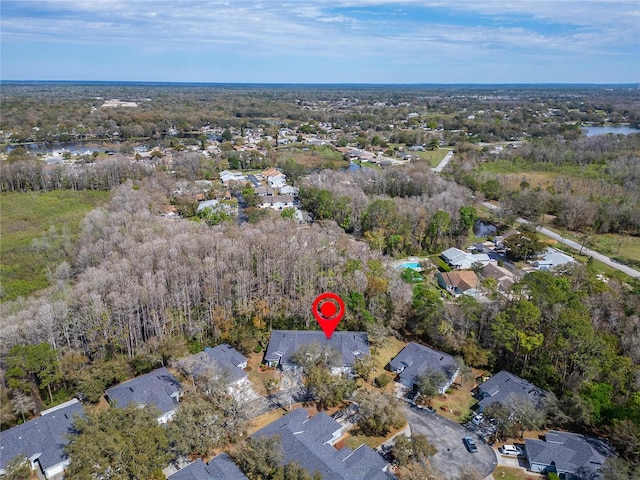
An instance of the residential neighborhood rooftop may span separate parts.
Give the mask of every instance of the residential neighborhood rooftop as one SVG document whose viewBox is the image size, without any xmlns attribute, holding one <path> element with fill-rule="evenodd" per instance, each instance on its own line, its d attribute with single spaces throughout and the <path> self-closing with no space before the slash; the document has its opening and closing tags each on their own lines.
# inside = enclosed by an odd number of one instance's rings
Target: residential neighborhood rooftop
<svg viewBox="0 0 640 480">
<path fill-rule="evenodd" d="M 337 350 L 342 355 L 340 365 L 349 367 L 354 365 L 357 356 L 370 354 L 370 348 L 367 334 L 363 332 L 343 331 L 333 333 L 329 339 L 320 331 L 274 330 L 273 329 L 265 357 L 265 362 L 273 366 L 280 365 L 280 366 L 293 365 L 290 356 L 304 346 L 316 343 L 322 346 L 329 346 Z"/>
<path fill-rule="evenodd" d="M 179 364 L 189 375 L 195 376 L 209 372 L 221 375 L 230 383 L 234 383 L 248 377 L 244 369 L 247 365 L 247 358 L 228 344 L 221 344 L 211 348 L 207 348 L 203 351 L 180 360 Z"/>
<path fill-rule="evenodd" d="M 296 409 L 253 434 L 252 437 L 274 436 L 278 435 L 281 439 L 284 457 L 284 463 L 294 461 L 304 468 L 312 475 L 319 472 L 324 480 L 389 480 L 397 477 L 387 472 L 388 465 L 381 456 L 365 444 L 352 451 L 348 446 L 338 450 L 331 445 L 339 438 L 343 429 L 341 425 L 323 412 L 311 417 L 306 409 Z"/>
<path fill-rule="evenodd" d="M 166 368 L 162 367 L 146 374 L 137 377 L 107 390 L 106 395 L 111 402 L 115 402 L 117 407 L 124 408 L 131 404 L 136 405 L 153 405 L 159 409 L 162 414 L 170 412 L 177 407 L 178 397 L 181 390 L 181 384 Z"/>
<path fill-rule="evenodd" d="M 574 258 L 554 248 L 548 247 L 546 251 L 536 260 L 531 263 L 534 267 L 540 270 L 549 270 L 566 264 L 575 262 Z"/>
<path fill-rule="evenodd" d="M 207 465 L 200 459 L 193 462 L 168 477 L 168 480 L 249 480 L 228 455 L 224 453 L 214 457 Z"/>
<path fill-rule="evenodd" d="M 37 461 L 45 472 L 52 470 L 57 466 L 62 470 L 67 458 L 64 452 L 64 447 L 68 442 L 67 435 L 71 433 L 76 415 L 83 415 L 83 406 L 75 399 L 51 409 L 41 412 L 41 416 L 4 431 L 0 432 L 0 475 L 9 462 L 19 456 L 24 456 L 32 461 L 32 465 Z"/>
<path fill-rule="evenodd" d="M 454 247 L 452 247 L 442 252 L 441 257 L 452 267 L 458 269 L 470 269 L 476 264 L 480 264 L 485 265 L 491 261 L 491 258 L 486 254 L 474 254 L 466 252 Z"/>
<path fill-rule="evenodd" d="M 438 283 L 444 288 L 457 295 L 462 294 L 478 287 L 479 283 L 478 277 L 474 271 L 463 270 L 461 271 L 441 272 L 437 272 Z"/>
<path fill-rule="evenodd" d="M 478 410 L 481 411 L 489 405 L 493 403 L 498 402 L 508 405 L 512 402 L 518 401 L 524 397 L 529 399 L 536 407 L 540 402 L 545 393 L 543 390 L 527 381 L 509 372 L 502 370 L 478 386 L 478 397 L 482 399 L 478 403 Z"/>
<path fill-rule="evenodd" d="M 598 473 L 606 458 L 614 454 L 612 448 L 603 440 L 574 433 L 555 431 L 549 431 L 543 440 L 525 438 L 527 456 L 532 471 L 538 472 L 554 466 L 557 473 L 562 474 L 566 480 L 576 480 L 588 478 L 593 480 L 602 478 Z"/>
<path fill-rule="evenodd" d="M 447 383 L 440 388 L 442 392 L 452 383 L 459 370 L 458 363 L 452 356 L 423 345 L 413 342 L 409 342 L 405 347 L 395 358 L 390 361 L 389 366 L 392 371 L 399 374 L 399 379 L 402 384 L 409 387 L 413 387 L 417 381 L 418 377 L 429 370 L 437 370 L 442 371 L 447 379 Z"/>
</svg>

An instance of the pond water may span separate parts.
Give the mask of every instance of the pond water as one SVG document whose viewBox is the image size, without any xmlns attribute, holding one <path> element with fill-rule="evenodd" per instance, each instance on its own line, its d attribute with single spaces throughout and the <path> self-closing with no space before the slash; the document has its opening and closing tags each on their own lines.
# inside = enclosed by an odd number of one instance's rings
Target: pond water
<svg viewBox="0 0 640 480">
<path fill-rule="evenodd" d="M 492 223 L 481 220 L 477 220 L 473 227 L 473 231 L 476 236 L 484 238 L 488 237 L 497 235 L 497 228 Z"/>
<path fill-rule="evenodd" d="M 627 135 L 635 133 L 640 133 L 640 129 L 628 126 L 598 126 L 596 127 L 583 127 L 582 129 L 588 137 L 607 134 L 611 133 L 616 134 L 620 134 Z"/>
</svg>

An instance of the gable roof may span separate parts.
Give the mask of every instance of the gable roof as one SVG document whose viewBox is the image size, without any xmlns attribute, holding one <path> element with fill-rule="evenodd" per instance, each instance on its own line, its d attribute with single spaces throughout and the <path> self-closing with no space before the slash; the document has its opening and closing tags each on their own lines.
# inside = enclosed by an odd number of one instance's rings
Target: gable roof
<svg viewBox="0 0 640 480">
<path fill-rule="evenodd" d="M 228 344 L 221 344 L 211 348 L 207 348 L 203 351 L 180 360 L 179 363 L 184 370 L 190 375 L 195 376 L 213 370 L 214 373 L 219 373 L 224 376 L 229 383 L 234 383 L 248 377 L 247 373 L 243 369 L 247 362 L 247 358 Z"/>
<path fill-rule="evenodd" d="M 67 435 L 73 432 L 74 415 L 83 415 L 83 406 L 75 399 L 51 409 L 41 412 L 41 416 L 4 431 L 0 432 L 0 471 L 5 468 L 8 463 L 19 455 L 25 455 L 29 458 L 37 458 L 42 468 L 46 470 L 66 460 L 64 448 L 68 442 Z"/>
<path fill-rule="evenodd" d="M 472 268 L 474 264 L 488 264 L 491 260 L 488 255 L 483 253 L 479 254 L 474 254 L 468 253 L 457 248 L 452 247 L 442 252 L 441 256 L 450 266 L 460 269 L 467 269 Z"/>
<path fill-rule="evenodd" d="M 111 388 L 106 391 L 108 398 L 120 408 L 124 408 L 130 404 L 139 405 L 154 405 L 164 414 L 173 410 L 177 407 L 178 399 L 178 395 L 182 387 L 178 380 L 164 367 L 162 367 Z"/>
<path fill-rule="evenodd" d="M 478 287 L 479 281 L 477 275 L 472 271 L 453 271 L 449 272 L 438 272 L 447 286 L 457 287 L 460 291 L 464 292 Z"/>
<path fill-rule="evenodd" d="M 548 466 L 555 465 L 557 472 L 568 474 L 566 478 L 571 479 L 586 478 L 586 472 L 597 473 L 608 456 L 613 456 L 613 451 L 607 443 L 600 439 L 567 432 L 549 431 L 545 436 L 545 440 L 531 439 L 524 439 L 529 463 Z M 601 478 L 600 475 L 587 477 L 590 478 Z"/>
<path fill-rule="evenodd" d="M 274 362 L 278 361 L 282 364 L 291 364 L 290 355 L 304 346 L 314 343 L 335 348 L 342 356 L 341 366 L 352 366 L 358 356 L 370 353 L 369 343 L 367 334 L 363 332 L 354 332 L 350 331 L 340 332 L 334 332 L 328 340 L 324 333 L 319 331 L 273 330 L 265 356 L 265 361 Z"/>
<path fill-rule="evenodd" d="M 498 285 L 504 289 L 508 289 L 515 282 L 517 278 L 516 274 L 507 269 L 496 264 L 492 262 L 484 266 L 481 273 L 484 278 L 493 278 L 497 281 Z"/>
<path fill-rule="evenodd" d="M 535 266 L 541 269 L 548 269 L 563 265 L 569 263 L 575 262 L 574 258 L 558 250 L 549 247 L 541 257 L 533 262 L 534 266 Z"/>
<path fill-rule="evenodd" d="M 451 247 L 441 253 L 441 257 L 448 263 L 453 264 L 457 261 L 466 257 L 467 253 L 455 247 Z"/>
<path fill-rule="evenodd" d="M 279 176 L 286 177 L 286 175 L 280 171 L 273 167 L 272 167 L 262 171 L 261 174 L 265 177 L 277 177 Z"/>
<path fill-rule="evenodd" d="M 224 453 L 214 457 L 207 465 L 200 459 L 196 460 L 180 470 L 169 476 L 167 480 L 249 480 L 228 455 Z"/>
<path fill-rule="evenodd" d="M 281 438 L 283 450 L 284 463 L 294 461 L 304 468 L 312 475 L 316 472 L 320 473 L 325 480 L 386 480 L 397 478 L 384 470 L 389 466 L 379 455 L 366 445 L 362 445 L 353 451 L 347 447 L 337 450 L 329 443 L 334 437 L 334 435 L 342 426 L 323 412 L 311 417 L 305 409 L 296 409 L 253 434 L 252 437 L 273 436 L 277 435 Z"/>
<path fill-rule="evenodd" d="M 534 405 L 539 406 L 545 391 L 527 381 L 509 372 L 502 370 L 478 386 L 478 393 L 480 397 L 483 397 L 477 405 L 482 409 L 495 402 L 500 402 L 506 405 L 515 400 L 523 397 L 528 398 Z"/>
<path fill-rule="evenodd" d="M 452 378 L 459 368 L 456 360 L 452 356 L 423 345 L 413 342 L 409 342 L 395 358 L 390 361 L 389 366 L 393 372 L 399 372 L 400 379 L 412 384 L 416 382 L 418 377 L 430 369 L 443 371 L 449 381 Z"/>
</svg>

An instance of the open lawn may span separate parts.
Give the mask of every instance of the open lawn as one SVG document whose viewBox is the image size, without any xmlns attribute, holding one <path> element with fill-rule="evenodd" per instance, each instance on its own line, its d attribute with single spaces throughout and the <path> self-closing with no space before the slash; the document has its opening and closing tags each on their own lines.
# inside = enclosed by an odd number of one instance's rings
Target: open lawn
<svg viewBox="0 0 640 480">
<path fill-rule="evenodd" d="M 439 149 L 435 150 L 429 150 L 422 152 L 410 152 L 417 154 L 421 159 L 429 162 L 432 168 L 435 168 L 443 159 L 449 151 L 451 149 Z"/>
<path fill-rule="evenodd" d="M 470 393 L 477 384 L 475 379 L 481 376 L 482 372 L 474 369 L 473 374 L 467 378 L 459 377 L 450 388 L 445 395 L 435 397 L 431 400 L 431 404 L 437 411 L 441 415 L 458 422 L 466 421 L 471 415 L 471 407 L 477 402 Z"/>
<path fill-rule="evenodd" d="M 372 356 L 375 362 L 376 371 L 375 374 L 380 374 L 393 357 L 394 357 L 406 346 L 407 342 L 404 342 L 394 337 L 391 336 L 386 338 L 382 347 L 372 349 Z"/>
<path fill-rule="evenodd" d="M 342 446 L 346 446 L 354 450 L 364 443 L 374 449 L 406 427 L 406 424 L 397 429 L 393 429 L 385 436 L 366 436 L 359 433 L 357 429 L 353 429 L 347 433 L 345 437 L 339 441 L 336 445 L 337 448 L 342 448 Z"/>
<path fill-rule="evenodd" d="M 344 159 L 342 154 L 331 147 L 325 146 L 315 146 L 313 147 L 281 147 L 277 149 L 278 160 L 283 161 L 287 159 L 292 159 L 297 163 L 304 166 L 312 168 L 340 168 L 349 166 L 349 161 Z"/>
<path fill-rule="evenodd" d="M 107 202 L 109 197 L 109 192 L 99 191 L 83 191 L 59 190 L 48 192 L 13 192 L 0 194 L 0 269 L 2 288 L 2 300 L 11 300 L 21 296 L 26 296 L 49 285 L 47 273 L 55 270 L 60 263 L 68 259 L 74 243 L 79 233 L 81 221 L 89 211 Z"/>
<path fill-rule="evenodd" d="M 281 374 L 273 368 L 267 368 L 261 369 L 260 366 L 264 356 L 264 352 L 253 353 L 248 356 L 247 369 L 248 376 L 253 386 L 254 391 L 259 395 L 266 396 L 267 394 L 265 383 L 271 380 L 273 380 L 279 383 Z"/>
</svg>

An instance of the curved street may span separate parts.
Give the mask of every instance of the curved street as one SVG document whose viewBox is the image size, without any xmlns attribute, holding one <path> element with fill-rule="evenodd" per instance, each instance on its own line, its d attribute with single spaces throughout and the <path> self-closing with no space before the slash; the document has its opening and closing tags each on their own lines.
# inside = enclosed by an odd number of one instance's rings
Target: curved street
<svg viewBox="0 0 640 480">
<path fill-rule="evenodd" d="M 614 261 L 605 255 L 588 248 L 584 247 L 577 242 L 563 237 L 560 235 L 544 227 L 536 227 L 536 231 L 537 231 L 566 245 L 580 252 L 584 255 L 592 257 L 608 266 L 635 278 L 640 278 L 640 271 Z M 488 202 L 482 202 L 482 205 L 492 210 L 498 210 L 501 209 L 497 206 Z M 517 221 L 524 224 L 531 224 L 531 222 L 523 218 L 516 218 Z"/>
</svg>

